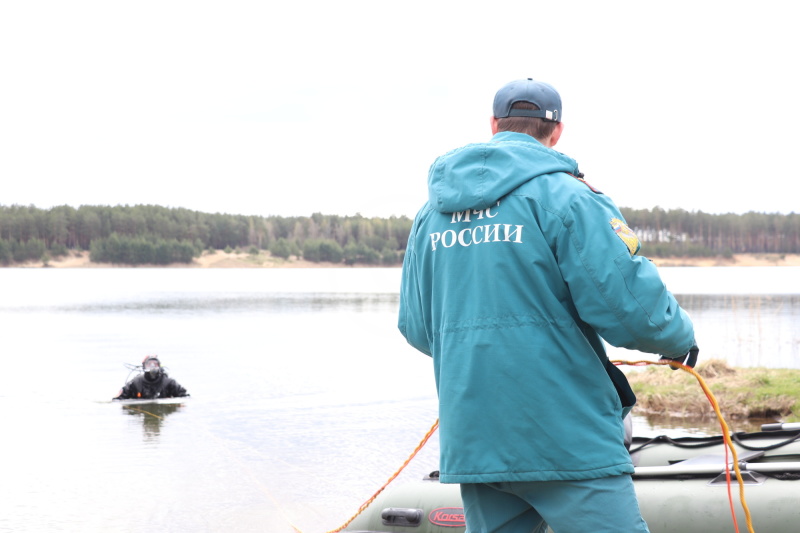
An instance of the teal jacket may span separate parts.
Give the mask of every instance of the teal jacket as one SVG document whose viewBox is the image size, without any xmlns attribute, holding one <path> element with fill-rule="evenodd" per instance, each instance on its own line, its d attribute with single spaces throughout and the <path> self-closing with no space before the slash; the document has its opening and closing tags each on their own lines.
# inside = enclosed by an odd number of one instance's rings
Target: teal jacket
<svg viewBox="0 0 800 533">
<path fill-rule="evenodd" d="M 588 479 L 634 472 L 624 444 L 623 416 L 635 402 L 623 374 L 609 363 L 600 337 L 615 346 L 673 357 L 687 353 L 694 343 L 693 323 L 665 287 L 653 263 L 635 254 L 639 245 L 613 201 L 578 178 L 577 162 L 523 134 L 501 131 L 488 143 L 471 144 L 443 155 L 434 162 L 429 173 L 429 200 L 415 218 L 404 259 L 398 328 L 412 346 L 432 357 L 440 405 L 441 482 L 451 483 Z"/>
</svg>

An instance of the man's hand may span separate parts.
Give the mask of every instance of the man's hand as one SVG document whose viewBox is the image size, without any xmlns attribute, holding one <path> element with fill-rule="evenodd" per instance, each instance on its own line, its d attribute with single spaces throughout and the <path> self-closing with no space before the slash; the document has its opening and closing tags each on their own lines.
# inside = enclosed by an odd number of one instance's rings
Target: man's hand
<svg viewBox="0 0 800 533">
<path fill-rule="evenodd" d="M 659 360 L 670 360 L 674 361 L 679 362 L 691 368 L 694 368 L 697 362 L 698 357 L 699 353 L 699 348 L 695 345 L 690 348 L 687 354 L 680 356 L 676 358 L 669 358 L 662 356 Z M 671 366 L 671 370 L 677 370 L 677 367 Z"/>
</svg>

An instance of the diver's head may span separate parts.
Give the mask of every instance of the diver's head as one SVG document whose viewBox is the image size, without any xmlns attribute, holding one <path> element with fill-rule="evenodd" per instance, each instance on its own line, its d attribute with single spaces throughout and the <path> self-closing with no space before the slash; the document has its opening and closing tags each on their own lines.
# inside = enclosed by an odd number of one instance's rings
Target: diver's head
<svg viewBox="0 0 800 533">
<path fill-rule="evenodd" d="M 160 361 L 156 355 L 149 355 L 144 358 L 142 365 L 145 378 L 151 381 L 155 381 L 161 375 L 162 371 Z"/>
</svg>

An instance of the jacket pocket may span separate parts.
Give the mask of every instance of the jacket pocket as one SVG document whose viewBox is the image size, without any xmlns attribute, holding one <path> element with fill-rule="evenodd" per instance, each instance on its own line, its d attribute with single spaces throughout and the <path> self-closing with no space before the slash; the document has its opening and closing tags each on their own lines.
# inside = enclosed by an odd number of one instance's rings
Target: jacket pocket
<svg viewBox="0 0 800 533">
<path fill-rule="evenodd" d="M 623 418 L 631 411 L 636 402 L 636 397 L 624 373 L 616 367 L 610 360 L 606 359 L 605 367 L 608 375 L 619 397 L 623 410 L 622 414 Z"/>
</svg>

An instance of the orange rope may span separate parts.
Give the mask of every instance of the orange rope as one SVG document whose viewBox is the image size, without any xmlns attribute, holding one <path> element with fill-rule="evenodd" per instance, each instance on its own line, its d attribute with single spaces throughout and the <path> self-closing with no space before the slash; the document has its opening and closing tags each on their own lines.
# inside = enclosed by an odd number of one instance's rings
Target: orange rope
<svg viewBox="0 0 800 533">
<path fill-rule="evenodd" d="M 739 531 L 734 509 L 733 499 L 731 495 L 731 485 L 728 455 L 728 449 L 732 452 L 734 468 L 739 487 L 740 500 L 744 511 L 749 532 L 754 533 L 751 515 L 745 499 L 744 484 L 740 470 L 737 452 L 730 438 L 730 430 L 720 410 L 717 400 L 701 376 L 692 368 L 675 361 L 662 360 L 657 362 L 649 361 L 612 361 L 615 365 L 623 364 L 632 366 L 653 365 L 668 365 L 674 368 L 678 368 L 693 375 L 698 381 L 715 412 L 721 426 L 723 439 L 726 446 L 725 451 L 725 471 L 728 490 L 728 495 L 735 531 Z"/>
<path fill-rule="evenodd" d="M 438 427 L 439 423 L 438 418 L 419 444 L 409 457 L 391 477 L 384 484 L 381 488 L 376 491 L 374 495 L 361 505 L 356 513 L 337 529 L 331 530 L 326 533 L 337 533 L 341 531 L 346 527 L 367 508 L 390 483 L 396 479 L 399 475 L 417 454 L 422 449 Z M 303 533 L 296 528 L 294 528 L 297 533 Z"/>
<path fill-rule="evenodd" d="M 678 368 L 691 374 L 696 378 L 713 408 L 720 423 L 725 446 L 725 470 L 729 501 L 735 530 L 739 531 L 734 508 L 733 499 L 731 493 L 731 482 L 728 455 L 729 449 L 734 459 L 733 463 L 736 476 L 739 486 L 740 500 L 744 511 L 749 532 L 754 533 L 751 515 L 745 499 L 744 484 L 739 465 L 737 452 L 730 438 L 730 430 L 720 410 L 717 400 L 701 376 L 692 368 L 675 361 L 664 360 L 655 362 L 646 360 L 636 361 L 622 361 L 616 360 L 611 362 L 616 365 L 642 366 L 649 365 L 668 365 L 674 368 Z M 374 501 L 399 475 L 424 446 L 437 429 L 439 424 L 438 418 L 413 452 L 394 474 L 366 501 L 359 507 L 358 511 L 341 526 L 325 533 L 339 533 L 374 502 Z M 292 524 L 290 524 L 296 533 L 302 533 L 302 531 Z"/>
</svg>

